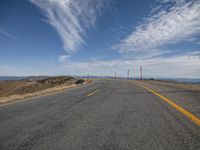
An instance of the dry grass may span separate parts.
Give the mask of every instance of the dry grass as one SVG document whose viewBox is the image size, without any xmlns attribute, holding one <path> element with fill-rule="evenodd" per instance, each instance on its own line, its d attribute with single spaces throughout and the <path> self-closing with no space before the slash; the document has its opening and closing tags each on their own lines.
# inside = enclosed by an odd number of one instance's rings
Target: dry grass
<svg viewBox="0 0 200 150">
<path fill-rule="evenodd" d="M 77 81 L 79 81 L 72 78 L 59 77 L 56 77 L 52 78 L 43 80 L 35 81 L 21 81 L 23 80 L 17 81 L 1 81 L 0 84 L 0 105 L 13 102 L 20 100 L 23 100 L 27 98 L 44 95 L 49 93 L 53 93 L 71 88 L 78 86 L 82 84 L 76 84 Z M 87 82 L 81 83 L 84 84 L 91 82 L 91 81 Z"/>
<path fill-rule="evenodd" d="M 46 94 L 60 91 L 75 87 L 78 85 L 76 84 L 73 84 L 69 85 L 63 85 L 54 87 L 39 91 L 31 93 L 23 94 L 16 95 L 12 95 L 4 97 L 1 97 L 0 100 L 0 105 L 3 104 L 8 103 L 19 100 L 23 100 L 23 99 L 36 96 L 40 96 Z"/>
</svg>

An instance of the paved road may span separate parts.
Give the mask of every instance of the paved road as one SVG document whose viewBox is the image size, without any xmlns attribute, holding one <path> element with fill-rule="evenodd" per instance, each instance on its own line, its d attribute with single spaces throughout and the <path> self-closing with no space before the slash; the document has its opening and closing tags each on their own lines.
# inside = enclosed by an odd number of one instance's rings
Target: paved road
<svg viewBox="0 0 200 150">
<path fill-rule="evenodd" d="M 20 150 L 24 149 L 31 150 L 51 150 L 49 149 L 61 150 L 65 149 L 70 150 L 140 150 L 172 150 L 174 149 L 179 150 L 200 149 L 200 129 L 193 123 L 162 100 L 156 96 L 141 87 L 127 81 L 109 80 L 98 80 L 91 84 L 80 88 L 60 93 L 38 98 L 32 100 L 0 107 L 0 149 L 15 149 Z M 88 96 L 87 95 L 97 90 L 100 90 L 92 95 Z"/>
</svg>

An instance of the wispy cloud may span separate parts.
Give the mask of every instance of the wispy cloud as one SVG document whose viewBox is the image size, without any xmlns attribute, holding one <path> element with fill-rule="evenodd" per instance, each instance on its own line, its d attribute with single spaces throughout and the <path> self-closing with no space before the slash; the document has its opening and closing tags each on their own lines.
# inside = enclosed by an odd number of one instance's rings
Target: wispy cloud
<svg viewBox="0 0 200 150">
<path fill-rule="evenodd" d="M 185 0 L 163 0 L 161 4 L 157 8 L 152 10 L 154 14 L 150 16 L 143 20 L 143 22 L 136 27 L 126 38 L 120 41 L 120 44 L 114 45 L 113 48 L 124 54 L 130 53 L 146 55 L 150 54 L 159 55 L 164 52 L 161 50 L 161 47 L 171 43 L 177 43 L 184 40 L 190 39 L 200 33 L 200 0 L 193 0 L 189 1 Z"/>
<path fill-rule="evenodd" d="M 178 56 L 167 58 L 158 58 L 141 60 L 135 59 L 137 60 L 129 59 L 121 59 L 106 61 L 99 61 L 77 62 L 73 62 L 71 61 L 61 65 L 55 68 L 54 72 L 60 74 L 81 75 L 87 75 L 88 73 L 91 75 L 100 75 L 104 76 L 107 75 L 112 76 L 116 71 L 118 76 L 126 77 L 127 73 L 127 69 L 131 69 L 131 76 L 138 77 L 139 77 L 139 66 L 143 66 L 144 72 L 144 77 L 165 78 L 199 78 L 200 70 L 200 57 L 195 53 L 191 53 L 183 56 Z"/>
<path fill-rule="evenodd" d="M 129 59 L 120 59 L 104 61 L 96 60 L 92 61 L 92 60 L 86 62 L 76 61 L 67 61 L 63 63 L 55 64 L 50 63 L 47 68 L 46 66 L 41 69 L 35 68 L 30 69 L 30 67 L 24 68 L 23 67 L 19 68 L 14 67 L 10 66 L 0 65 L 0 72 L 2 76 L 7 76 L 9 75 L 14 76 L 19 75 L 23 76 L 40 75 L 65 75 L 63 74 L 72 75 L 87 75 L 88 73 L 91 75 L 112 76 L 117 71 L 117 76 L 126 77 L 127 75 L 127 69 L 130 69 L 130 75 L 135 77 L 139 77 L 139 66 L 143 66 L 144 77 L 149 78 L 151 77 L 156 78 L 200 78 L 200 56 L 196 53 L 192 53 L 182 56 L 178 56 L 167 58 L 159 58 L 139 60 Z M 40 65 L 43 66 L 43 64 Z"/>
<path fill-rule="evenodd" d="M 109 0 L 31 0 L 31 2 L 37 6 L 44 12 L 48 22 L 50 24 L 54 27 L 60 36 L 62 40 L 64 45 L 64 49 L 70 54 L 77 51 L 77 50 L 81 45 L 85 43 L 85 38 L 87 37 L 87 33 L 90 28 L 95 26 L 95 24 L 97 17 L 101 14 L 103 7 L 107 4 Z"/>
<path fill-rule="evenodd" d="M 59 59 L 57 59 L 61 62 L 66 62 L 70 59 L 70 55 L 63 55 L 59 56 Z"/>
<path fill-rule="evenodd" d="M 1 34 L 13 40 L 16 40 L 16 37 L 13 35 L 1 29 L 0 30 L 0 34 Z"/>
</svg>

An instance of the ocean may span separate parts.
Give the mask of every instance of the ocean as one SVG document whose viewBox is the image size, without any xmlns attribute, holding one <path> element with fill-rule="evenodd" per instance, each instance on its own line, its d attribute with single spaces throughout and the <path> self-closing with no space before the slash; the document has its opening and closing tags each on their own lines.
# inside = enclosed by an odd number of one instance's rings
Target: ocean
<svg viewBox="0 0 200 150">
<path fill-rule="evenodd" d="M 0 81 L 7 80 L 20 80 L 25 78 L 27 77 L 17 76 L 0 76 Z"/>
</svg>

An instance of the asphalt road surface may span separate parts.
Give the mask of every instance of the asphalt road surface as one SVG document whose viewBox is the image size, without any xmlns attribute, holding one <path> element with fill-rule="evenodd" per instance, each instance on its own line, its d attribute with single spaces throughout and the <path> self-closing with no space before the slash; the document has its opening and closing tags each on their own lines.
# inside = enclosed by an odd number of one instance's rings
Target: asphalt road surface
<svg viewBox="0 0 200 150">
<path fill-rule="evenodd" d="M 48 150 L 52 149 L 57 150 L 138 150 L 188 150 L 192 149 L 195 150 L 200 149 L 200 128 L 190 120 L 161 99 L 157 96 L 143 88 L 127 81 L 113 80 L 97 80 L 90 84 L 79 88 L 59 93 L 41 97 L 30 100 L 4 106 L 0 106 L 0 150 L 12 149 L 21 150 L 25 149 L 30 150 Z"/>
</svg>

